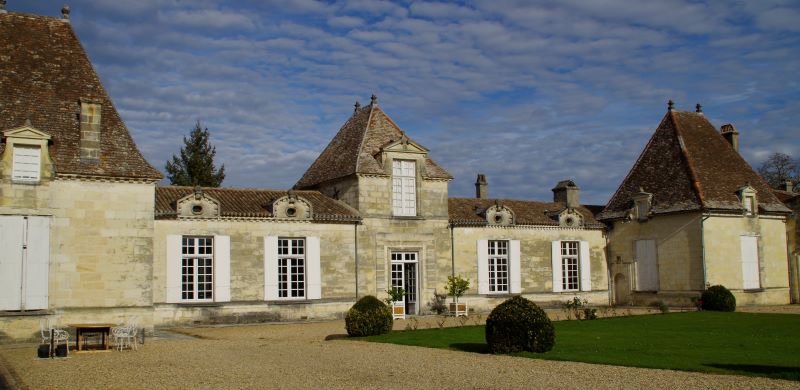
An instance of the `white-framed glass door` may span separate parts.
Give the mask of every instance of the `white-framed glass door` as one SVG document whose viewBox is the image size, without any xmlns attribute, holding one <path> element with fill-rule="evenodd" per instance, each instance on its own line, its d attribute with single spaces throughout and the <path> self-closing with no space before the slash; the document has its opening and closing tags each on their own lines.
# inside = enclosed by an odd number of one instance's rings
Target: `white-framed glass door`
<svg viewBox="0 0 800 390">
<path fill-rule="evenodd" d="M 417 314 L 418 310 L 418 278 L 417 274 L 418 252 L 391 252 L 391 284 L 392 288 L 403 288 L 405 292 L 404 300 L 405 308 L 407 314 Z"/>
</svg>

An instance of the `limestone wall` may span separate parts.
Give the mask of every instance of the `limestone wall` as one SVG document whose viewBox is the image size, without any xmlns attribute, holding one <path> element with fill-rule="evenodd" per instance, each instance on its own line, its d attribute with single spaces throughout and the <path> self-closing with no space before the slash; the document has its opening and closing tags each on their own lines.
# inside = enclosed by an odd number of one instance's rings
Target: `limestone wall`
<svg viewBox="0 0 800 390">
<path fill-rule="evenodd" d="M 543 227 L 456 227 L 454 231 L 455 253 L 455 273 L 471 280 L 471 287 L 466 298 L 474 302 L 473 306 L 490 308 L 509 296 L 503 297 L 498 301 L 498 297 L 494 295 L 482 296 L 478 294 L 477 240 L 520 240 L 520 266 L 522 295 L 546 304 L 565 301 L 575 296 L 586 298 L 593 304 L 608 304 L 608 277 L 605 250 L 605 238 L 602 230 L 598 230 Z M 591 292 L 553 292 L 552 240 L 587 241 L 590 247 Z"/>
<path fill-rule="evenodd" d="M 609 232 L 608 254 L 616 303 L 630 303 L 631 294 L 636 288 L 636 251 L 635 246 L 637 240 L 655 240 L 657 252 L 656 257 L 658 272 L 659 293 L 671 293 L 683 291 L 699 291 L 703 289 L 702 249 L 700 229 L 701 213 L 695 213 L 657 216 L 641 223 L 636 220 L 615 222 Z"/>
<path fill-rule="evenodd" d="M 355 295 L 354 224 L 324 224 L 305 222 L 281 222 L 230 220 L 159 220 L 155 221 L 155 231 L 153 261 L 153 303 L 166 303 L 166 239 L 168 235 L 195 235 L 202 236 L 225 235 L 230 237 L 230 282 L 231 302 L 265 302 L 264 240 L 265 236 L 296 237 L 307 237 L 312 236 L 320 238 L 320 265 L 323 300 L 342 300 L 353 302 Z"/>
<path fill-rule="evenodd" d="M 757 303 L 765 303 L 778 304 L 789 303 L 788 284 L 789 273 L 787 255 L 786 227 L 783 218 L 733 216 L 715 216 L 707 219 L 704 224 L 706 251 L 706 263 L 708 283 L 712 285 L 721 284 L 735 292 L 738 304 Z M 760 281 L 763 291 L 742 292 L 743 281 L 740 237 L 744 235 L 758 236 L 758 251 L 760 274 Z"/>
</svg>

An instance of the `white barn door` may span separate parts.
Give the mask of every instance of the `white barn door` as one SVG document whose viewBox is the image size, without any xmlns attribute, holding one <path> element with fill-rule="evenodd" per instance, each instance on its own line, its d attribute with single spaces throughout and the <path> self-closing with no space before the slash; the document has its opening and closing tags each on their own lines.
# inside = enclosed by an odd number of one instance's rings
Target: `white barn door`
<svg viewBox="0 0 800 390">
<path fill-rule="evenodd" d="M 49 217 L 31 216 L 0 216 L 0 274 L 0 310 L 28 310 L 47 309 L 48 305 L 49 243 L 50 223 Z"/>
<path fill-rule="evenodd" d="M 637 290 L 642 291 L 657 291 L 659 286 L 658 279 L 657 256 L 656 245 L 655 240 L 638 240 L 635 242 L 636 248 L 636 262 Z"/>
<path fill-rule="evenodd" d="M 741 253 L 743 282 L 743 289 L 756 289 L 760 288 L 760 278 L 758 252 L 758 237 L 754 236 L 741 236 Z"/>
</svg>

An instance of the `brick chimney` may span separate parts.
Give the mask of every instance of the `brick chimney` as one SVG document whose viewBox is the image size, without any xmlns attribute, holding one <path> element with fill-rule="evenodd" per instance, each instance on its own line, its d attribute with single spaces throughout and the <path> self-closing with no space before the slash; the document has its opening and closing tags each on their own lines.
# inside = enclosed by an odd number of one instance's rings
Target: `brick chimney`
<svg viewBox="0 0 800 390">
<path fill-rule="evenodd" d="M 478 174 L 477 179 L 475 184 L 476 190 L 476 198 L 488 198 L 488 185 L 485 174 Z"/>
<path fill-rule="evenodd" d="M 100 157 L 101 129 L 101 117 L 102 105 L 97 101 L 89 99 L 81 99 L 80 104 L 80 129 L 81 133 L 80 144 L 80 158 L 82 162 L 98 162 Z"/>
<path fill-rule="evenodd" d="M 736 129 L 732 124 L 726 124 L 722 126 L 720 131 L 722 136 L 729 142 L 736 152 L 739 152 L 739 133 Z"/>
<path fill-rule="evenodd" d="M 580 190 L 573 180 L 562 180 L 552 189 L 554 196 L 554 202 L 561 203 L 565 203 L 567 208 L 577 208 L 580 204 L 580 198 L 579 200 Z"/>
</svg>

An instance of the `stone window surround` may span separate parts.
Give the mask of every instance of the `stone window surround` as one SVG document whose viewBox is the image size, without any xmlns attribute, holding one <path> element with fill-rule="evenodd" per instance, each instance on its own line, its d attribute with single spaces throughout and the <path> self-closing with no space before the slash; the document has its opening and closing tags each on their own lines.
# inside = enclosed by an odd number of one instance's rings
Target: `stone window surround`
<svg viewBox="0 0 800 390">
<path fill-rule="evenodd" d="M 25 125 L 21 127 L 8 130 L 3 132 L 3 136 L 6 145 L 5 149 L 4 164 L 8 171 L 7 177 L 15 184 L 33 185 L 37 185 L 50 176 L 47 171 L 49 165 L 49 151 L 48 147 L 52 137 L 46 133 L 31 126 L 30 122 L 26 121 Z M 39 175 L 38 180 L 25 180 L 13 179 L 14 150 L 16 145 L 22 145 L 30 147 L 38 147 L 40 152 Z"/>
</svg>

